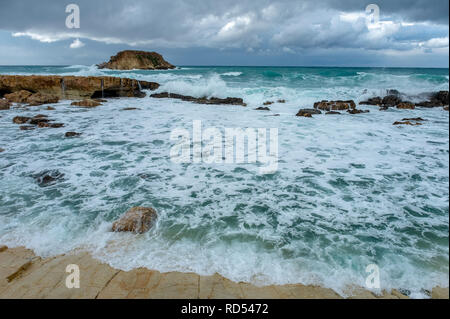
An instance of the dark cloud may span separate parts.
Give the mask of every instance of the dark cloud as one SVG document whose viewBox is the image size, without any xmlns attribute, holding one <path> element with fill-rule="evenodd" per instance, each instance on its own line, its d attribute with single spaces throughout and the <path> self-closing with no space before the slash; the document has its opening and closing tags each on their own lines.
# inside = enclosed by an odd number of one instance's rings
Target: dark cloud
<svg viewBox="0 0 450 319">
<path fill-rule="evenodd" d="M 81 14 L 81 28 L 69 30 L 65 26 L 66 14 L 64 9 L 68 3 L 56 0 L 25 1 L 0 0 L 0 29 L 11 33 L 16 37 L 28 37 L 46 43 L 54 43 L 60 41 L 70 41 L 72 50 L 90 50 L 85 44 L 94 41 L 108 45 L 116 44 L 144 48 L 182 49 L 199 48 L 221 50 L 234 50 L 254 56 L 281 53 L 302 54 L 323 48 L 331 54 L 337 49 L 347 49 L 367 51 L 414 51 L 418 54 L 438 50 L 440 54 L 448 52 L 448 0 L 418 0 L 374 1 L 381 9 L 381 24 L 376 28 L 367 28 L 365 10 L 369 2 L 357 0 L 326 0 L 322 1 L 312 0 L 223 0 L 219 1 L 191 0 L 136 0 L 132 1 L 112 0 L 106 1 L 84 0 L 72 1 L 80 6 Z"/>
</svg>

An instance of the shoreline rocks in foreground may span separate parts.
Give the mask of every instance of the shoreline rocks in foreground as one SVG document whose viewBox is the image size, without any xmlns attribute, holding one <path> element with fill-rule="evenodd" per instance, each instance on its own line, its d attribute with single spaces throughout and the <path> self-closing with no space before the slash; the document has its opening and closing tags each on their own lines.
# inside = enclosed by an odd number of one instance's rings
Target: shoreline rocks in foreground
<svg viewBox="0 0 450 319">
<path fill-rule="evenodd" d="M 300 284 L 274 285 L 258 287 L 249 283 L 231 281 L 217 274 L 209 276 L 203 276 L 193 273 L 185 273 L 175 272 L 163 273 L 145 268 L 134 269 L 129 271 L 124 271 L 116 269 L 95 259 L 87 252 L 74 252 L 49 258 L 41 258 L 37 256 L 30 250 L 22 247 L 10 248 L 0 245 L 0 299 L 14 298 L 19 299 L 31 298 L 40 299 L 48 298 L 59 299 L 119 299 L 123 298 L 142 299 L 154 298 L 161 299 L 292 299 L 343 299 L 333 289 L 316 286 L 307 286 Z M 349 288 L 347 295 L 352 299 L 408 299 L 408 297 L 395 289 L 390 292 L 383 291 L 380 295 L 376 295 L 370 291 L 362 288 Z M 82 272 L 79 289 L 68 289 L 66 285 L 66 267 L 70 264 L 80 265 Z M 449 288 L 436 287 L 428 293 L 432 299 L 449 299 Z"/>
<path fill-rule="evenodd" d="M 0 98 L 5 97 L 8 101 L 18 103 L 28 103 L 31 105 L 39 105 L 51 103 L 56 103 L 59 99 L 76 100 L 91 99 L 113 97 L 143 97 L 146 95 L 141 90 L 143 89 L 156 90 L 160 85 L 154 82 L 140 81 L 128 78 L 110 77 L 96 77 L 92 76 L 88 77 L 70 76 L 40 76 L 32 75 L 28 76 L 18 75 L 0 75 Z"/>
<path fill-rule="evenodd" d="M 174 69 L 175 66 L 166 61 L 159 53 L 153 52 L 140 51 L 128 50 L 119 52 L 110 58 L 109 62 L 105 62 L 98 65 L 99 70 L 100 69 L 129 70 L 137 69 L 146 70 L 161 70 Z"/>
<path fill-rule="evenodd" d="M 217 105 L 233 105 L 248 106 L 244 102 L 242 98 L 237 98 L 231 97 L 223 98 L 209 97 L 211 98 L 203 97 L 197 98 L 190 96 L 166 92 L 161 92 L 163 93 L 158 93 L 150 95 L 151 98 L 166 98 L 177 99 L 198 104 Z"/>
</svg>

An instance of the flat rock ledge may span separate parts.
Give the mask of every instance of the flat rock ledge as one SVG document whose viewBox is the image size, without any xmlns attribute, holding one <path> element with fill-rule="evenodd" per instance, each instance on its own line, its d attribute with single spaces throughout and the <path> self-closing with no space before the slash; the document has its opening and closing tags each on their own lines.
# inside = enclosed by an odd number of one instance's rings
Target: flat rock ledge
<svg viewBox="0 0 450 319">
<path fill-rule="evenodd" d="M 143 268 L 136 269 L 126 272 L 111 267 L 98 261 L 85 252 L 75 252 L 44 259 L 36 256 L 32 251 L 22 247 L 10 248 L 0 245 L 0 299 L 25 299 L 29 298 L 44 299 L 116 299 L 120 298 L 137 299 L 286 299 L 341 299 L 342 297 L 330 289 L 314 286 L 306 286 L 298 284 L 275 286 L 258 287 L 251 284 L 233 282 L 217 274 L 210 276 L 202 276 L 192 273 L 180 273 L 176 272 L 164 273 Z M 403 299 L 408 297 L 395 290 L 390 293 L 384 292 L 380 297 L 364 289 L 353 289 L 351 298 L 362 299 Z M 73 264 L 78 265 L 80 269 L 80 289 L 67 289 L 66 282 L 68 274 L 66 270 L 67 266 Z M 448 299 L 449 293 L 447 288 L 436 287 L 430 295 L 434 298 Z"/>
<path fill-rule="evenodd" d="M 150 95 L 151 98 L 162 98 L 177 99 L 198 104 L 217 105 L 233 105 L 248 106 L 244 102 L 242 98 L 229 97 L 225 98 L 209 97 L 211 98 L 203 97 L 197 98 L 195 97 L 182 95 L 180 94 L 165 92 L 161 92 L 163 93 L 158 93 Z"/>
<path fill-rule="evenodd" d="M 18 96 L 12 95 L 15 101 L 41 103 L 42 96 L 47 97 L 51 96 L 57 100 L 78 100 L 113 97 L 142 97 L 146 95 L 140 90 L 144 89 L 155 90 L 159 87 L 158 83 L 143 81 L 139 81 L 134 79 L 114 77 L 96 77 L 92 76 L 88 77 L 70 76 L 42 76 L 0 75 L 0 98 L 4 96 L 7 99 L 10 94 L 18 92 Z M 28 101 L 29 97 L 36 94 L 36 101 Z"/>
</svg>

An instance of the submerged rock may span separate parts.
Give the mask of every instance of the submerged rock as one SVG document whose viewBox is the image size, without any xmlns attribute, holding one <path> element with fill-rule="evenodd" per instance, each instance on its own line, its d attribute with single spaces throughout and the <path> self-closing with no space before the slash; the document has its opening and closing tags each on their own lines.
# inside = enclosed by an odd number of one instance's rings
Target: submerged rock
<svg viewBox="0 0 450 319">
<path fill-rule="evenodd" d="M 2 148 L 0 148 L 0 153 L 4 152 L 5 150 Z"/>
<path fill-rule="evenodd" d="M 8 100 L 4 99 L 0 99 L 0 110 L 9 110 L 11 106 L 11 104 Z"/>
<path fill-rule="evenodd" d="M 274 104 L 274 102 L 272 101 L 267 101 L 262 104 L 265 106 L 266 106 Z"/>
<path fill-rule="evenodd" d="M 101 103 L 95 100 L 91 99 L 87 99 L 80 101 L 76 102 L 72 102 L 71 105 L 74 106 L 78 106 L 87 108 L 91 108 L 96 107 L 102 105 Z"/>
<path fill-rule="evenodd" d="M 74 137 L 78 137 L 82 135 L 82 133 L 72 132 L 66 132 L 65 135 L 66 138 Z"/>
<path fill-rule="evenodd" d="M 405 118 L 401 120 L 404 121 L 414 121 L 418 122 L 423 121 L 428 121 L 422 118 L 418 117 L 419 118 Z"/>
<path fill-rule="evenodd" d="M 270 108 L 268 107 L 259 107 L 254 110 L 263 111 L 270 111 Z"/>
<path fill-rule="evenodd" d="M 33 130 L 37 127 L 30 125 L 26 125 L 24 126 L 20 126 L 19 129 L 22 130 L 26 131 L 31 130 Z"/>
<path fill-rule="evenodd" d="M 415 105 L 413 103 L 409 102 L 402 102 L 397 105 L 398 110 L 399 109 L 415 109 Z"/>
<path fill-rule="evenodd" d="M 44 187 L 48 186 L 60 180 L 64 177 L 64 174 L 60 172 L 57 170 L 47 170 L 40 173 L 36 174 L 33 175 L 34 180 L 35 179 L 39 186 Z"/>
<path fill-rule="evenodd" d="M 40 128 L 59 128 L 64 127 L 64 124 L 62 123 L 52 123 L 44 122 L 40 122 L 36 125 Z"/>
<path fill-rule="evenodd" d="M 330 111 L 325 113 L 327 115 L 339 115 L 342 113 L 335 111 Z"/>
<path fill-rule="evenodd" d="M 17 116 L 13 118 L 13 123 L 18 124 L 24 124 L 30 121 L 33 118 L 21 116 Z"/>
<path fill-rule="evenodd" d="M 276 101 L 278 102 L 276 103 L 283 103 L 281 104 L 286 103 L 286 100 L 282 99 L 281 99 Z"/>
<path fill-rule="evenodd" d="M 48 110 L 55 110 L 55 108 L 50 106 L 49 106 L 45 109 Z"/>
<path fill-rule="evenodd" d="M 131 70 L 135 69 L 152 70 L 161 70 L 174 69 L 175 67 L 164 59 L 161 55 L 155 52 L 137 51 L 130 50 L 126 50 L 117 53 L 116 55 L 111 57 L 109 62 L 101 63 L 103 64 L 98 65 L 98 68 L 103 69 L 103 68 L 119 70 Z"/>
<path fill-rule="evenodd" d="M 371 111 L 367 110 L 352 109 L 347 111 L 349 114 L 356 114 L 367 113 L 371 113 L 369 112 Z"/>
<path fill-rule="evenodd" d="M 398 122 L 394 122 L 393 125 L 409 125 L 414 126 L 423 125 L 420 123 L 413 123 L 410 121 L 396 121 Z"/>
<path fill-rule="evenodd" d="M 152 226 L 157 217 L 157 212 L 153 208 L 143 207 L 134 207 L 127 211 L 120 219 L 113 223 L 112 228 L 113 232 L 124 232 L 143 233 L 148 231 Z"/>
<path fill-rule="evenodd" d="M 121 109 L 123 111 L 139 110 L 141 109 L 133 107 L 132 107 L 129 107 Z"/>
<path fill-rule="evenodd" d="M 183 101 L 191 102 L 199 104 L 220 105 L 224 104 L 225 105 L 237 105 L 246 106 L 242 98 L 238 98 L 228 97 L 223 99 L 214 97 L 209 98 L 205 97 L 197 98 L 190 96 L 186 96 L 174 93 L 164 92 L 150 95 L 151 98 L 166 98 L 179 99 Z"/>
</svg>

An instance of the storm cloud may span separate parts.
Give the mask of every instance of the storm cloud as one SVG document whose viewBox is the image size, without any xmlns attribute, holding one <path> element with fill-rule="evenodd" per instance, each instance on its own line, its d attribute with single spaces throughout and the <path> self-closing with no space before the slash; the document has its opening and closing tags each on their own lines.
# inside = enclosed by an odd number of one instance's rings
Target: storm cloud
<svg viewBox="0 0 450 319">
<path fill-rule="evenodd" d="M 68 29 L 65 25 L 67 14 L 64 10 L 69 3 L 54 0 L 28 1 L 0 0 L 0 30 L 10 33 L 12 38 L 26 38 L 44 44 L 68 42 L 67 49 L 73 51 L 92 50 L 93 42 L 97 42 L 96 48 L 109 52 L 118 46 L 145 49 L 157 49 L 169 52 L 195 52 L 200 55 L 206 53 L 221 56 L 223 51 L 229 51 L 233 54 L 258 57 L 280 55 L 293 57 L 314 55 L 327 57 L 324 61 L 337 54 L 351 60 L 353 56 L 375 59 L 383 56 L 387 59 L 401 55 L 419 58 L 424 55 L 448 56 L 448 0 L 417 0 L 375 1 L 380 9 L 380 23 L 368 26 L 365 9 L 369 2 L 356 0 L 335 1 L 289 0 L 226 0 L 218 1 L 196 0 L 137 0 L 130 2 L 115 0 L 104 1 L 82 0 L 72 2 L 79 6 L 81 15 L 81 29 Z M 189 59 L 185 56 L 182 63 L 189 64 Z"/>
</svg>

